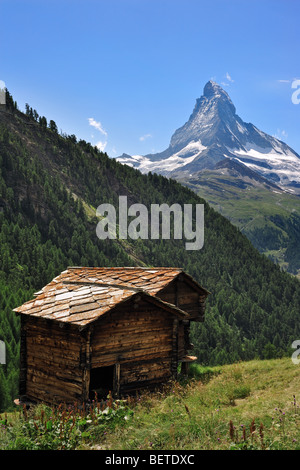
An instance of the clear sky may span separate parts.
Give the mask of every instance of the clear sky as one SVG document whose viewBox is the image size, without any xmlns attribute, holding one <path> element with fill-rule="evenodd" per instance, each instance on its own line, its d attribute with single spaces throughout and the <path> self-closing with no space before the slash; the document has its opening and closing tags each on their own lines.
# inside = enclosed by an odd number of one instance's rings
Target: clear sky
<svg viewBox="0 0 300 470">
<path fill-rule="evenodd" d="M 42 115 L 54 120 L 60 130 L 86 140 L 102 148 L 112 157 L 125 153 L 142 154 L 162 151 L 168 146 L 172 133 L 187 121 L 208 80 L 213 79 L 228 92 L 241 119 L 254 124 L 262 130 L 283 140 L 300 154 L 300 104 L 292 103 L 292 82 L 300 77 L 300 0 L 58 0 L 0 0 L 0 78 L 6 85 L 21 109 L 28 103 Z"/>
</svg>

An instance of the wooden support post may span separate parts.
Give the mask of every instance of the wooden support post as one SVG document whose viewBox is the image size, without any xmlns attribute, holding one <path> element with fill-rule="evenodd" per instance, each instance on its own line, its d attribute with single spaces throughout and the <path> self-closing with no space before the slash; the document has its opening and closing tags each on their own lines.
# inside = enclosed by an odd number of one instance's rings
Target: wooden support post
<svg viewBox="0 0 300 470">
<path fill-rule="evenodd" d="M 91 336 L 91 328 L 86 329 L 88 330 L 83 330 L 81 334 L 81 351 L 80 364 L 83 370 L 82 377 L 82 391 L 83 401 L 88 401 L 89 397 L 90 387 L 90 376 L 91 354 L 91 344 L 90 340 Z"/>
<path fill-rule="evenodd" d="M 172 346 L 172 350 L 171 369 L 172 377 L 177 378 L 178 358 L 178 320 L 176 317 L 173 322 L 173 327 Z"/>
<path fill-rule="evenodd" d="M 189 362 L 182 362 L 181 365 L 181 374 L 184 375 L 188 375 L 189 367 Z"/>
<path fill-rule="evenodd" d="M 114 394 L 115 394 L 117 398 L 119 398 L 120 392 L 120 363 L 116 363 L 115 365 L 114 372 L 114 382 L 113 386 L 114 390 Z"/>
<path fill-rule="evenodd" d="M 178 308 L 179 307 L 178 298 L 178 281 L 179 283 L 178 278 L 175 284 L 175 304 Z"/>
</svg>

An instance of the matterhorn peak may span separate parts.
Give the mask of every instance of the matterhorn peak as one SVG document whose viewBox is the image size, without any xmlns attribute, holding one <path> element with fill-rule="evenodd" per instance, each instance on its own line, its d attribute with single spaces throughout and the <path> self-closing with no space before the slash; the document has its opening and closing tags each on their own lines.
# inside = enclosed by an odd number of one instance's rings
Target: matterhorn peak
<svg viewBox="0 0 300 470">
<path fill-rule="evenodd" d="M 211 80 L 209 80 L 204 87 L 203 94 L 204 96 L 209 97 L 213 96 L 217 94 L 221 94 L 224 93 L 224 90 L 215 82 Z"/>
<path fill-rule="evenodd" d="M 204 169 L 214 169 L 216 165 L 226 159 L 234 160 L 237 164 L 244 165 L 262 177 L 284 188 L 289 188 L 293 191 L 300 191 L 300 158 L 298 154 L 284 143 L 256 128 L 253 124 L 244 122 L 236 113 L 235 107 L 226 91 L 218 84 L 210 79 L 204 87 L 202 96 L 196 100 L 194 109 L 187 122 L 173 133 L 169 147 L 161 153 L 132 157 L 123 155 L 119 160 L 145 172 L 152 171 L 176 178 L 189 177 Z"/>
<path fill-rule="evenodd" d="M 211 80 L 209 81 L 208 81 L 204 87 L 203 92 L 203 97 L 209 100 L 215 100 L 220 101 L 224 104 L 229 106 L 234 115 L 236 111 L 236 110 L 229 96 L 225 90 L 218 84 Z"/>
</svg>

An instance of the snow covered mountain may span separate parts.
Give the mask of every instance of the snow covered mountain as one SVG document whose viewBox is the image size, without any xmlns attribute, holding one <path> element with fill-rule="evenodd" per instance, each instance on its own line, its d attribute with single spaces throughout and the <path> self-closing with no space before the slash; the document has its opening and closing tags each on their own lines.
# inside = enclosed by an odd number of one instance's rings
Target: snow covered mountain
<svg viewBox="0 0 300 470">
<path fill-rule="evenodd" d="M 253 178 L 263 179 L 283 189 L 296 194 L 300 194 L 300 156 L 285 143 L 263 132 L 250 123 L 245 123 L 236 113 L 236 109 L 227 93 L 216 82 L 210 81 L 204 87 L 203 96 L 196 100 L 196 104 L 188 121 L 173 134 L 168 148 L 161 153 L 145 155 L 146 156 L 136 155 L 132 156 L 124 154 L 116 159 L 120 162 L 134 167 L 145 173 L 150 171 L 181 180 L 200 175 L 203 170 L 210 170 L 221 171 L 228 160 L 233 160 L 235 171 L 239 168 L 242 176 L 246 169 L 250 170 Z"/>
</svg>

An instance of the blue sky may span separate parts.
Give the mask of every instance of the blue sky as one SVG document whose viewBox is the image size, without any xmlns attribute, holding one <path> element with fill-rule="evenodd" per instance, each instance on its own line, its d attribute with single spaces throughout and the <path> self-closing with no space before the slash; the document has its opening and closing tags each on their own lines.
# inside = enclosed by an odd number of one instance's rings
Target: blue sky
<svg viewBox="0 0 300 470">
<path fill-rule="evenodd" d="M 60 130 L 86 140 L 104 149 L 112 157 L 125 153 L 140 154 L 162 151 L 168 146 L 172 133 L 187 121 L 208 80 L 213 79 L 228 92 L 237 109 L 237 113 L 245 122 L 251 122 L 264 131 L 278 137 L 300 153 L 300 105 L 292 103 L 292 82 L 300 77 L 300 36 L 299 32 L 300 2 L 295 0 L 60 0 L 0 0 L 1 31 L 0 80 L 3 80 L 21 109 L 28 103 L 42 115 L 54 120 Z"/>
</svg>

